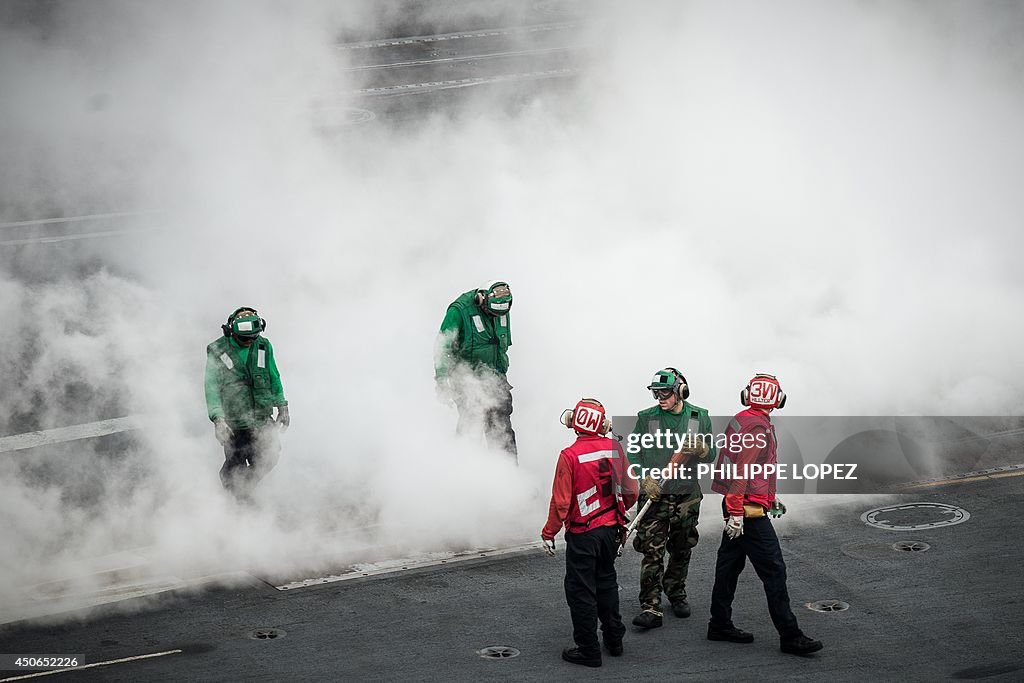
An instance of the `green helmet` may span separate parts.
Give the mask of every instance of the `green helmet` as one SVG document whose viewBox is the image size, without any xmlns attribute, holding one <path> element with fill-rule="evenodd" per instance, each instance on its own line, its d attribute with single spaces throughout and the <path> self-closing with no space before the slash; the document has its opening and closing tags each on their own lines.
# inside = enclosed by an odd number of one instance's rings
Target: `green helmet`
<svg viewBox="0 0 1024 683">
<path fill-rule="evenodd" d="M 234 336 L 241 339 L 256 339 L 266 327 L 266 322 L 258 314 L 256 310 L 249 307 L 242 307 L 235 310 L 227 319 L 227 324 L 222 326 L 225 336 Z"/>
<path fill-rule="evenodd" d="M 689 389 L 685 377 L 677 369 L 669 367 L 658 371 L 654 376 L 651 383 L 647 388 L 649 390 L 670 390 L 679 398 L 684 399 L 689 396 Z"/>
<path fill-rule="evenodd" d="M 260 335 L 263 329 L 262 323 L 262 319 L 255 315 L 251 316 L 243 316 L 233 319 L 231 326 L 233 334 L 238 337 L 250 337 L 254 338 Z"/>
<path fill-rule="evenodd" d="M 510 310 L 513 298 L 508 284 L 503 281 L 494 281 L 479 290 L 481 308 L 491 315 L 496 316 L 504 315 Z"/>
</svg>

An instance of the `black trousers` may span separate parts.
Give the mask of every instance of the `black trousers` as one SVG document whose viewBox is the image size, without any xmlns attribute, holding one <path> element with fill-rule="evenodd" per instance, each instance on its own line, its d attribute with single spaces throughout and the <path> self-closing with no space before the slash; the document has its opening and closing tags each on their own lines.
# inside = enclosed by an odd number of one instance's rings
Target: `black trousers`
<svg viewBox="0 0 1024 683">
<path fill-rule="evenodd" d="M 581 652 L 590 656 L 600 656 L 600 647 L 597 634 L 597 625 L 599 621 L 606 642 L 620 643 L 626 631 L 620 615 L 617 578 L 614 564 L 618 547 L 615 526 L 605 526 L 581 534 L 565 532 L 566 554 L 566 575 L 564 581 L 565 594 L 573 625 L 574 642 Z"/>
<path fill-rule="evenodd" d="M 794 637 L 801 633 L 795 616 L 791 609 L 786 582 L 787 578 L 786 569 L 778 539 L 769 517 L 744 519 L 744 534 L 732 541 L 724 532 L 718 553 L 711 602 L 711 624 L 724 627 L 732 626 L 732 605 L 738 580 L 748 557 L 764 587 L 770 616 L 781 637 L 785 638 Z"/>
<path fill-rule="evenodd" d="M 489 446 L 499 448 L 507 453 L 518 462 L 516 436 L 511 421 L 513 409 L 511 387 L 504 375 L 499 375 L 495 390 L 497 394 L 493 405 L 483 410 L 475 403 L 480 399 L 469 392 L 459 392 L 455 399 L 459 414 L 457 434 L 466 434 L 472 426 L 478 424 L 478 420 L 482 421 L 484 433 Z"/>
<path fill-rule="evenodd" d="M 278 435 L 279 427 L 274 423 L 269 421 L 266 425 L 253 429 L 235 429 L 228 443 L 223 446 L 225 459 L 219 474 L 223 487 L 240 499 L 249 498 L 259 481 L 277 465 L 281 451 Z"/>
</svg>

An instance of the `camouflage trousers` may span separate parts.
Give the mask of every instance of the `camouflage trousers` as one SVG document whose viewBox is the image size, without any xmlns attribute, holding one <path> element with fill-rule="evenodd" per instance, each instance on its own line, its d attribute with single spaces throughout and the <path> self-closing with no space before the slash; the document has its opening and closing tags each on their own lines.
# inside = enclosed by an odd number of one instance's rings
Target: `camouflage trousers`
<svg viewBox="0 0 1024 683">
<path fill-rule="evenodd" d="M 692 548 L 697 545 L 699 538 L 697 530 L 701 496 L 695 496 L 683 495 L 667 495 L 654 502 L 637 528 L 633 542 L 634 550 L 643 554 L 641 563 L 639 600 L 642 609 L 657 609 L 660 604 L 662 590 L 672 603 L 687 598 L 685 583 L 687 578 Z M 667 550 L 668 556 L 667 566 L 662 563 Z M 638 509 L 642 509 L 643 501 L 640 501 Z"/>
</svg>

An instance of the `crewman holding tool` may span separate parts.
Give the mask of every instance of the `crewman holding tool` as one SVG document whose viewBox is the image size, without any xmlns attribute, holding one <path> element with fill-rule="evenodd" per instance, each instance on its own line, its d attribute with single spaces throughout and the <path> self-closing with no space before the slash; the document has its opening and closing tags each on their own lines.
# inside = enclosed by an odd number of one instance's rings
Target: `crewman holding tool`
<svg viewBox="0 0 1024 683">
<path fill-rule="evenodd" d="M 639 599 L 641 610 L 631 623 L 643 629 L 660 627 L 664 621 L 660 606 L 662 590 L 668 596 L 675 617 L 690 617 L 691 611 L 687 598 L 686 583 L 691 553 L 700 538 L 697 529 L 702 494 L 696 476 L 687 479 L 678 478 L 661 483 L 649 477 L 643 480 L 640 507 L 649 498 L 653 503 L 636 528 L 633 547 L 642 554 Z M 697 461 L 711 461 L 715 456 L 711 421 L 707 410 L 687 402 L 690 390 L 685 377 L 672 367 L 657 371 L 649 387 L 659 404 L 640 411 L 630 442 L 638 445 L 629 449 L 630 462 L 643 468 L 664 468 L 683 454 L 682 462 L 692 469 Z M 643 436 L 660 431 L 664 443 L 671 444 L 683 439 L 681 449 L 670 446 L 642 448 Z"/>
</svg>

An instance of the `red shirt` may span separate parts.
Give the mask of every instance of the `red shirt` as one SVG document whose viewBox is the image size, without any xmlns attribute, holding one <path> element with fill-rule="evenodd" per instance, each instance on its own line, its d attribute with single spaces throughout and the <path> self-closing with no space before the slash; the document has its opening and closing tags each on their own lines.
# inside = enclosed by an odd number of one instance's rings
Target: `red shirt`
<svg viewBox="0 0 1024 683">
<path fill-rule="evenodd" d="M 741 443 L 732 439 L 741 439 L 743 435 L 748 434 L 756 438 L 746 440 L 747 447 L 738 446 L 736 451 L 732 451 L 726 446 L 720 449 L 717 466 L 727 463 L 735 464 L 741 474 L 745 465 L 756 463 L 767 464 L 777 464 L 777 455 L 774 429 L 771 424 L 769 412 L 759 408 L 751 407 L 737 414 L 726 433 L 732 443 Z M 717 480 L 713 486 L 713 490 L 724 494 L 726 511 L 729 516 L 743 516 L 743 505 L 747 503 L 758 504 L 766 509 L 770 508 L 775 499 L 776 487 L 776 475 L 761 475 L 759 479 L 748 482 L 739 479 Z M 764 448 L 758 444 L 763 441 L 756 437 L 763 435 Z"/>
<path fill-rule="evenodd" d="M 542 538 L 551 540 L 562 529 L 570 526 L 574 521 L 587 519 L 587 510 L 599 513 L 607 509 L 607 505 L 615 505 L 615 498 L 610 498 L 600 505 L 598 492 L 591 493 L 590 479 L 582 476 L 574 477 L 574 472 L 583 472 L 577 468 L 590 467 L 597 469 L 600 460 L 607 460 L 610 464 L 613 480 L 617 486 L 614 490 L 614 497 L 621 497 L 624 511 L 635 504 L 638 493 L 636 481 L 626 474 L 626 460 L 619 443 L 606 437 L 586 435 L 579 435 L 573 445 L 561 451 L 556 468 L 547 522 L 541 533 Z M 604 515 L 591 528 L 622 523 L 617 513 Z"/>
</svg>

